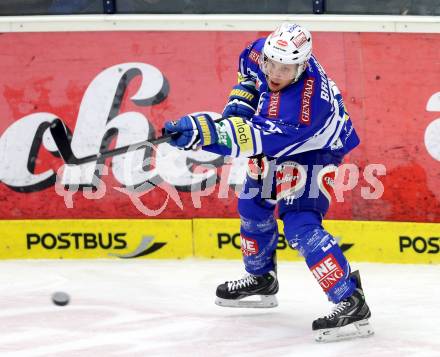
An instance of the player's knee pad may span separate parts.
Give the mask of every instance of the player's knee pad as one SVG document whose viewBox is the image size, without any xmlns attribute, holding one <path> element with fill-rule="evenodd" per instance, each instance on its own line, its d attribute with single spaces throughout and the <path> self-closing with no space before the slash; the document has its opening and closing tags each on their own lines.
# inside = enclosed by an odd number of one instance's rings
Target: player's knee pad
<svg viewBox="0 0 440 357">
<path fill-rule="evenodd" d="M 321 226 L 322 219 L 321 215 L 315 211 L 304 211 L 300 212 L 290 212 L 284 213 L 281 217 L 283 221 L 284 225 L 284 231 L 288 242 L 291 247 L 300 250 L 300 248 L 304 242 L 304 237 L 306 237 L 309 232 L 315 229 L 322 229 L 322 224 Z M 302 252 L 302 256 L 306 256 L 307 252 Z"/>
<path fill-rule="evenodd" d="M 272 214 L 268 215 L 270 216 L 262 217 L 257 219 L 253 218 L 248 218 L 244 216 L 240 215 L 241 231 L 249 235 L 259 234 L 264 235 L 268 233 L 271 234 L 277 230 L 277 224 L 276 220 Z"/>
</svg>

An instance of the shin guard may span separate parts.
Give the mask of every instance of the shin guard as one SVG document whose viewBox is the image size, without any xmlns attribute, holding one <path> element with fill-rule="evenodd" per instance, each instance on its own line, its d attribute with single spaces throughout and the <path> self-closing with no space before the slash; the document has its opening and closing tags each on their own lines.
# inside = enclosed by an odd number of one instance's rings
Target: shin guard
<svg viewBox="0 0 440 357">
<path fill-rule="evenodd" d="M 314 226 L 315 228 L 302 233 L 301 236 L 291 242 L 292 246 L 297 248 L 304 257 L 309 268 L 316 279 L 330 300 L 335 303 L 339 303 L 342 300 L 352 295 L 356 288 L 356 284 L 350 277 L 350 266 L 338 244 L 334 238 L 327 232 L 323 228 Z"/>
</svg>

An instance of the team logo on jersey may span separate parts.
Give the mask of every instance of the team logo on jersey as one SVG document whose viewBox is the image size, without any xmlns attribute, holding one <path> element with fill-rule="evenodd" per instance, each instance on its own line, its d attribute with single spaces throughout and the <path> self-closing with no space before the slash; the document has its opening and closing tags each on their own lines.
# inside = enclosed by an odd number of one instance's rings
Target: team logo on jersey
<svg viewBox="0 0 440 357">
<path fill-rule="evenodd" d="M 295 46 L 298 48 L 302 46 L 303 44 L 307 42 L 307 38 L 303 31 L 291 41 L 295 44 Z"/>
<path fill-rule="evenodd" d="M 337 170 L 337 166 L 333 165 L 329 165 L 321 169 L 319 173 L 317 178 L 320 191 L 324 194 L 329 201 L 330 202 L 335 195 L 334 191 L 335 181 Z"/>
<path fill-rule="evenodd" d="M 241 242 L 241 249 L 244 256 L 256 255 L 259 251 L 259 249 L 258 242 L 254 239 L 249 238 L 242 235 L 240 236 Z"/>
<path fill-rule="evenodd" d="M 314 88 L 314 83 L 315 79 L 312 77 L 305 79 L 304 86 L 302 91 L 301 110 L 300 116 L 299 120 L 301 124 L 306 125 L 310 125 L 311 123 L 311 99 L 313 94 Z"/>
<path fill-rule="evenodd" d="M 299 194 L 304 187 L 306 183 L 307 175 L 306 169 L 300 164 L 296 162 L 292 161 L 286 161 L 278 166 L 276 174 L 276 187 L 277 199 L 278 201 L 284 198 L 291 197 L 300 196 Z"/>
<path fill-rule="evenodd" d="M 280 93 L 279 91 L 277 92 L 272 92 L 270 95 L 268 109 L 268 117 L 273 119 L 278 118 L 279 114 L 280 102 Z"/>
<path fill-rule="evenodd" d="M 338 262 L 333 255 L 334 254 L 330 254 L 325 257 L 319 262 L 313 266 L 310 269 L 314 276 L 325 292 L 328 292 L 334 285 L 338 283 L 340 279 L 344 276 L 344 272 Z"/>
<path fill-rule="evenodd" d="M 248 162 L 247 171 L 248 176 L 254 180 L 263 179 L 267 176 L 269 168 L 269 166 L 268 161 L 266 157 L 262 157 L 260 160 L 257 158 L 250 158 Z"/>
<path fill-rule="evenodd" d="M 256 51 L 253 48 L 249 54 L 249 56 L 248 56 L 250 60 L 256 64 L 259 64 L 259 59 L 260 53 Z"/>
</svg>

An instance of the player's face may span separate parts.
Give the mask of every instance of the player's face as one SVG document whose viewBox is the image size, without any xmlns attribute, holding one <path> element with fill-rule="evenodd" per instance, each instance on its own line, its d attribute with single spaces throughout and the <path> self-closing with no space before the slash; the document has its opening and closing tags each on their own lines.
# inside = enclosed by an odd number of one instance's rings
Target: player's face
<svg viewBox="0 0 440 357">
<path fill-rule="evenodd" d="M 272 91 L 278 91 L 289 85 L 294 79 L 297 73 L 298 68 L 298 64 L 285 64 L 266 58 L 262 64 L 262 70 L 266 75 L 269 88 Z"/>
</svg>

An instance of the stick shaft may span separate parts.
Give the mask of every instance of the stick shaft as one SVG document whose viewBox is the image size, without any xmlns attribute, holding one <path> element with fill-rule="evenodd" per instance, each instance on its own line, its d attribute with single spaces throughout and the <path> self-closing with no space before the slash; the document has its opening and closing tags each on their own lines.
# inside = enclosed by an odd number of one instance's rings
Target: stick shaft
<svg viewBox="0 0 440 357">
<path fill-rule="evenodd" d="M 100 153 L 80 158 L 76 157 L 73 153 L 68 135 L 68 129 L 61 120 L 57 118 L 51 123 L 50 128 L 51 133 L 60 154 L 65 163 L 69 165 L 80 165 L 86 163 L 95 161 L 99 159 L 103 159 L 114 156 L 123 154 L 125 153 L 152 145 L 157 145 L 161 143 L 168 142 L 172 139 L 172 134 L 168 134 L 152 140 L 147 140 L 129 145 L 101 152 Z"/>
<path fill-rule="evenodd" d="M 150 140 L 147 140 L 126 146 L 120 147 L 113 149 L 101 152 L 96 155 L 92 155 L 80 158 L 73 157 L 76 160 L 69 160 L 73 164 L 78 165 L 86 163 L 95 161 L 99 159 L 104 159 L 106 158 L 124 154 L 128 152 L 134 151 L 140 149 L 145 148 L 151 145 L 157 145 L 161 143 L 168 142 L 171 140 L 172 135 L 165 135 L 158 138 Z M 68 164 L 70 162 L 65 162 Z"/>
<path fill-rule="evenodd" d="M 152 140 L 147 140 L 129 145 L 109 150 L 103 151 L 97 154 L 79 158 L 74 155 L 68 136 L 68 130 L 60 118 L 58 118 L 53 120 L 50 126 L 50 131 L 60 154 L 66 164 L 71 165 L 80 165 L 85 163 L 97 161 L 99 159 L 103 159 L 114 156 L 123 154 L 132 151 L 154 145 L 170 141 L 175 134 L 167 134 Z M 214 121 L 218 122 L 225 118 L 219 118 Z"/>
</svg>

